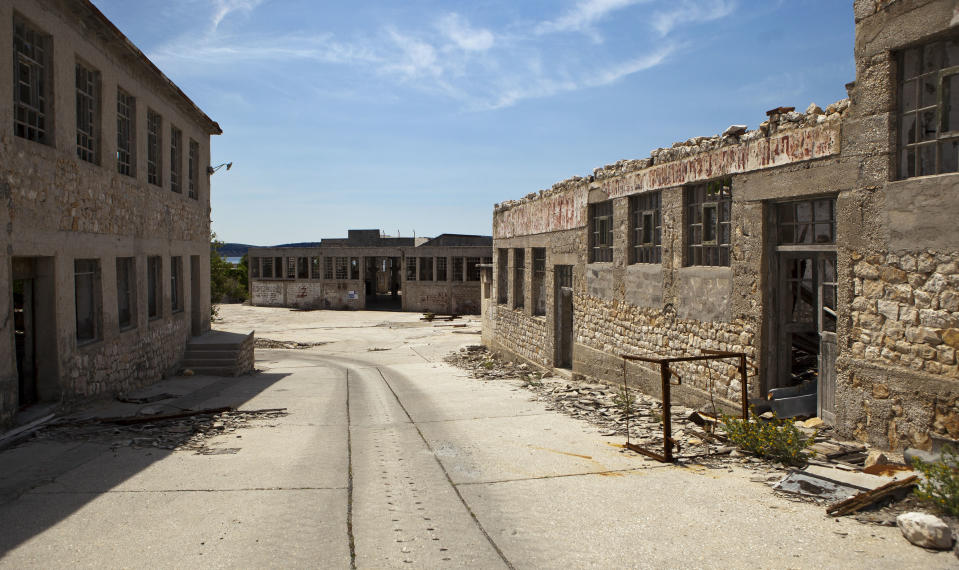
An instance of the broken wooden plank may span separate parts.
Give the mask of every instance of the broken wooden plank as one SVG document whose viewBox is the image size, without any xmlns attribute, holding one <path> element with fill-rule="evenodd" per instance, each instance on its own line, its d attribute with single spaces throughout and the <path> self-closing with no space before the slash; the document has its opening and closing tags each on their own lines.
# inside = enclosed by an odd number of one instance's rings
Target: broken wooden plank
<svg viewBox="0 0 959 570">
<path fill-rule="evenodd" d="M 887 484 L 872 490 L 863 492 L 844 500 L 828 506 L 826 512 L 832 516 L 842 516 L 854 513 L 873 504 L 886 497 L 898 491 L 914 486 L 918 480 L 918 476 L 914 475 L 907 478 L 893 481 Z"/>
<path fill-rule="evenodd" d="M 55 417 L 55 414 L 51 413 L 5 433 L 0 436 L 0 449 L 17 442 L 21 439 L 26 437 L 42 427 L 48 421 Z"/>
</svg>

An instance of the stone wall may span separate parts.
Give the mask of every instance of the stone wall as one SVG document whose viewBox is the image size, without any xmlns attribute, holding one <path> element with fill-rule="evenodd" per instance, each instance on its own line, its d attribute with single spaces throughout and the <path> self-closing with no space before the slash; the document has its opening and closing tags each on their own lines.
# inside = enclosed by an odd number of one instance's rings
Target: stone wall
<svg viewBox="0 0 959 570">
<path fill-rule="evenodd" d="M 545 368 L 551 368 L 553 360 L 551 345 L 548 340 L 551 335 L 547 334 L 547 325 L 546 318 L 541 316 L 537 317 L 527 315 L 520 311 L 500 305 L 496 309 L 495 339 L 494 351 L 505 349 L 510 353 L 539 366 Z"/>
</svg>

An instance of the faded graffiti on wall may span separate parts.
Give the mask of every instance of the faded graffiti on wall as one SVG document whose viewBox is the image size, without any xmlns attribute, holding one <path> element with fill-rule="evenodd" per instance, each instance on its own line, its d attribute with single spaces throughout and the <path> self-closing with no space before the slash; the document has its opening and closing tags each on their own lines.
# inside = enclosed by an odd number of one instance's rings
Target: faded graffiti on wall
<svg viewBox="0 0 959 570">
<path fill-rule="evenodd" d="M 494 237 L 499 238 L 507 238 L 519 235 L 526 235 L 572 229 L 584 225 L 583 215 L 587 200 L 586 187 L 559 194 L 516 206 L 498 215 L 494 229 Z"/>
</svg>

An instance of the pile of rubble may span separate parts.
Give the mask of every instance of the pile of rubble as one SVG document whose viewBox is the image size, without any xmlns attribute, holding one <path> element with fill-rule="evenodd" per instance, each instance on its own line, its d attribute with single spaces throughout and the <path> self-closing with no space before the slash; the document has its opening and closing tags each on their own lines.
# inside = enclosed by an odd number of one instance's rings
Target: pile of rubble
<svg viewBox="0 0 959 570">
<path fill-rule="evenodd" d="M 910 511 L 920 510 L 924 507 L 910 492 L 915 478 L 908 467 L 888 462 L 886 457 L 859 444 L 838 441 L 828 436 L 831 429 L 816 418 L 795 425 L 815 441 L 809 448 L 814 454 L 805 469 L 792 468 L 755 457 L 724 441 L 720 429 L 713 430 L 702 420 L 710 415 L 679 405 L 671 405 L 672 438 L 679 443 L 680 451 L 674 455 L 676 464 L 696 464 L 715 469 L 729 469 L 733 463 L 752 471 L 751 481 L 769 485 L 778 495 L 793 501 L 813 502 L 825 506 L 833 516 L 850 515 L 864 523 L 897 526 L 897 519 Z M 547 408 L 584 420 L 600 428 L 604 436 L 627 437 L 627 420 L 623 411 L 621 390 L 602 384 L 575 382 L 547 376 L 524 363 L 518 364 L 498 358 L 481 345 L 472 345 L 446 357 L 448 363 L 467 370 L 477 380 L 516 380 L 534 394 L 532 399 L 547 402 Z M 629 391 L 634 403 L 628 429 L 630 441 L 647 449 L 663 451 L 662 402 L 639 392 Z M 854 498 L 862 504 L 844 511 L 839 509 Z M 946 518 L 952 528 L 959 528 L 958 521 Z M 837 497 L 853 497 L 837 503 Z"/>
<path fill-rule="evenodd" d="M 255 348 L 260 349 L 290 349 L 301 350 L 324 345 L 329 343 L 327 342 L 309 342 L 287 341 L 281 341 L 257 337 L 255 340 Z"/>
<path fill-rule="evenodd" d="M 269 420 L 287 415 L 285 409 L 247 410 L 237 410 L 230 408 L 216 408 L 193 411 L 184 411 L 168 414 L 142 415 L 102 418 L 62 419 L 45 425 L 33 434 L 34 439 L 56 441 L 86 441 L 106 444 L 116 452 L 121 447 L 142 448 L 154 448 L 167 450 L 192 451 L 197 454 L 217 454 L 224 448 L 213 448 L 208 445 L 210 439 L 217 436 L 233 434 L 238 440 L 242 435 L 233 433 L 250 426 L 254 420 Z M 270 425 L 258 422 L 258 426 Z"/>
</svg>

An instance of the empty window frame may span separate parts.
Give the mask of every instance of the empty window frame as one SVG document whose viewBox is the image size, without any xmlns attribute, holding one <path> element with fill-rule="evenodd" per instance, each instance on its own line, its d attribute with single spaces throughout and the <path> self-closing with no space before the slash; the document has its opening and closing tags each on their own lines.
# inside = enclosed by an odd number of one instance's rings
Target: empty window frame
<svg viewBox="0 0 959 570">
<path fill-rule="evenodd" d="M 334 277 L 334 268 L 333 257 L 324 257 L 324 279 L 328 280 L 332 280 Z"/>
<path fill-rule="evenodd" d="M 251 278 L 260 278 L 260 257 L 252 257 L 248 259 L 251 272 Z"/>
<path fill-rule="evenodd" d="M 456 282 L 462 282 L 464 279 L 464 257 L 452 257 L 452 280 Z"/>
<path fill-rule="evenodd" d="M 101 300 L 99 259 L 76 259 L 74 263 L 75 267 L 75 302 L 76 324 L 76 338 L 79 343 L 91 342 L 101 338 L 101 315 L 100 304 Z"/>
<path fill-rule="evenodd" d="M 161 306 L 162 300 L 162 292 L 160 288 L 162 281 L 162 258 L 159 256 L 148 256 L 147 261 L 148 319 L 156 319 L 162 316 L 162 310 Z"/>
<path fill-rule="evenodd" d="M 136 100 L 133 96 L 118 88 L 117 93 L 117 172 L 127 176 L 136 176 L 135 158 L 136 154 Z"/>
<path fill-rule="evenodd" d="M 171 256 L 170 278 L 171 292 L 171 312 L 175 313 L 183 311 L 182 279 L 183 277 L 182 260 L 182 256 Z"/>
<path fill-rule="evenodd" d="M 629 198 L 629 205 L 632 241 L 630 255 L 630 263 L 646 263 L 657 264 L 661 263 L 661 238 L 662 234 L 661 221 L 661 191 L 655 191 L 633 196 Z"/>
<path fill-rule="evenodd" d="M 292 279 L 296 278 L 296 257 L 290 256 L 286 258 L 286 279 Z"/>
<path fill-rule="evenodd" d="M 262 278 L 273 278 L 274 273 L 273 268 L 273 259 L 270 257 L 264 257 L 261 259 L 262 267 Z"/>
<path fill-rule="evenodd" d="M 534 315 L 546 315 L 546 281 L 545 277 L 546 269 L 546 248 L 533 248 L 532 251 L 532 310 Z"/>
<path fill-rule="evenodd" d="M 725 178 L 685 188 L 686 220 L 686 266 L 730 266 L 731 196 L 731 179 Z"/>
<path fill-rule="evenodd" d="M 447 257 L 436 257 L 436 281 L 442 281 L 444 282 L 448 280 L 448 272 L 447 267 L 448 261 Z"/>
<path fill-rule="evenodd" d="M 273 277 L 277 279 L 282 279 L 284 276 L 284 257 L 274 257 L 273 260 L 274 272 Z"/>
<path fill-rule="evenodd" d="M 952 38 L 933 42 L 904 50 L 898 54 L 900 75 L 899 94 L 899 178 L 928 175 L 959 171 L 959 38 Z"/>
<path fill-rule="evenodd" d="M 297 257 L 297 279 L 309 279 L 309 257 Z"/>
<path fill-rule="evenodd" d="M 778 244 L 783 245 L 816 244 L 835 244 L 835 198 L 820 198 L 817 199 L 776 204 L 778 236 Z"/>
<path fill-rule="evenodd" d="M 513 299 L 513 308 L 523 308 L 525 304 L 525 249 L 521 248 L 514 248 L 513 287 L 514 292 Z"/>
<path fill-rule="evenodd" d="M 466 273 L 466 281 L 480 281 L 480 269 L 481 257 L 468 257 L 465 259 Z"/>
<path fill-rule="evenodd" d="M 162 169 L 162 118 L 160 114 L 148 108 L 147 115 L 147 182 L 162 187 L 161 167 Z"/>
<path fill-rule="evenodd" d="M 194 139 L 189 139 L 188 162 L 188 197 L 195 200 L 198 199 L 199 179 L 199 145 Z"/>
<path fill-rule="evenodd" d="M 170 135 L 170 190 L 176 193 L 182 193 L 182 131 L 171 124 Z"/>
<path fill-rule="evenodd" d="M 357 257 L 350 257 L 350 280 L 360 280 L 360 259 Z"/>
<path fill-rule="evenodd" d="M 116 262 L 116 275 L 118 318 L 118 326 L 120 330 L 136 327 L 136 286 L 135 257 L 117 257 Z"/>
<path fill-rule="evenodd" d="M 434 276 L 433 273 L 433 257 L 419 257 L 419 272 L 418 279 L 421 281 L 433 281 Z"/>
<path fill-rule="evenodd" d="M 417 281 L 417 257 L 406 257 L 406 281 Z"/>
<path fill-rule="evenodd" d="M 38 30 L 21 18 L 15 15 L 13 19 L 13 62 L 14 84 L 13 92 L 14 106 L 14 131 L 16 136 L 45 144 L 52 144 L 51 127 L 47 120 L 50 109 L 51 60 L 50 53 L 51 43 L 50 36 Z"/>
<path fill-rule="evenodd" d="M 310 275 L 311 279 L 318 280 L 322 278 L 321 269 L 321 258 L 318 256 L 310 256 Z"/>
<path fill-rule="evenodd" d="M 76 148 L 78 157 L 82 160 L 96 164 L 99 160 L 98 152 L 99 140 L 100 78 L 99 72 L 79 62 L 75 63 L 76 102 Z"/>
<path fill-rule="evenodd" d="M 601 202 L 589 205 L 589 262 L 608 262 L 613 260 L 613 200 Z"/>
<path fill-rule="evenodd" d="M 508 248 L 497 248 L 497 304 L 508 304 L 508 294 L 509 272 L 508 258 L 509 252 Z"/>
<path fill-rule="evenodd" d="M 344 280 L 348 278 L 349 264 L 349 257 L 335 257 L 335 278 L 339 280 Z"/>
</svg>

